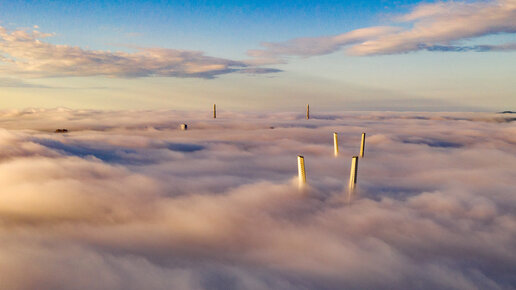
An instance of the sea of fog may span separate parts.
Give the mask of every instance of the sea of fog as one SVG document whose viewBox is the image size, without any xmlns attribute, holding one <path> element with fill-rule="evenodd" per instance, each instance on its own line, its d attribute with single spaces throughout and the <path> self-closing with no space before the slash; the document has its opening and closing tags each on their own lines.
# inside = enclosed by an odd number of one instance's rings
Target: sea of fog
<svg viewBox="0 0 516 290">
<path fill-rule="evenodd" d="M 284 113 L 269 114 L 221 112 L 212 120 L 210 112 L 53 110 L 31 109 L 0 111 L 0 289 L 516 289 L 516 122 L 513 114 L 479 113 L 417 113 L 371 112 L 313 113 L 309 121 L 302 114 Z M 367 132 L 365 157 L 359 160 L 357 187 L 351 201 L 347 199 L 351 157 L 358 154 L 362 132 Z M 304 155 L 308 185 L 302 192 L 297 186 L 297 155 Z M 339 133 L 339 157 L 333 156 L 333 132 Z M 182 122 L 188 125 L 187 132 L 177 129 Z M 66 129 L 69 133 L 55 133 L 55 129 Z"/>
</svg>

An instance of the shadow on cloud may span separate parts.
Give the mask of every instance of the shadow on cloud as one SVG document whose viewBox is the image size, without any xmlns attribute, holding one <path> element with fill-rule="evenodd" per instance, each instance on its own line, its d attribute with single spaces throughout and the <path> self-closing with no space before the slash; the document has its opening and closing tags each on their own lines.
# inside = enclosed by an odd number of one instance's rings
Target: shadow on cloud
<svg viewBox="0 0 516 290">
<path fill-rule="evenodd" d="M 183 143 L 172 143 L 166 142 L 162 144 L 149 144 L 148 148 L 134 147 L 124 147 L 117 145 L 96 144 L 92 142 L 77 142 L 67 143 L 52 139 L 41 139 L 35 138 L 31 141 L 56 151 L 61 154 L 69 156 L 75 156 L 83 158 L 88 157 L 92 157 L 97 158 L 105 162 L 112 163 L 132 164 L 136 165 L 139 164 L 158 163 L 163 158 L 164 154 L 155 154 L 160 150 L 168 150 L 178 152 L 188 153 L 202 150 L 206 147 L 200 145 Z"/>
</svg>

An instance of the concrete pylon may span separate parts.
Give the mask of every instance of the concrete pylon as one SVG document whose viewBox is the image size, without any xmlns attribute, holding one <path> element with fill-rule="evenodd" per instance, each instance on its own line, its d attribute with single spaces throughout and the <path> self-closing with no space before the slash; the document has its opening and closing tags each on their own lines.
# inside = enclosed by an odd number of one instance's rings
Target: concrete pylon
<svg viewBox="0 0 516 290">
<path fill-rule="evenodd" d="M 216 104 L 213 104 L 213 117 L 215 120 L 216 116 Z"/>
<path fill-rule="evenodd" d="M 366 133 L 362 133 L 361 143 L 360 152 L 360 158 L 363 158 L 364 156 L 365 147 L 365 143 Z"/>
<path fill-rule="evenodd" d="M 352 159 L 350 174 L 349 187 L 349 192 L 352 193 L 355 189 L 357 181 L 358 163 L 358 156 L 353 156 Z"/>
<path fill-rule="evenodd" d="M 297 156 L 298 164 L 298 174 L 299 188 L 302 189 L 306 184 L 306 174 L 304 161 L 304 157 L 300 155 Z"/>
<path fill-rule="evenodd" d="M 339 152 L 338 145 L 338 137 L 336 132 L 333 133 L 334 145 L 334 156 L 337 157 L 339 153 L 338 150 Z"/>
</svg>

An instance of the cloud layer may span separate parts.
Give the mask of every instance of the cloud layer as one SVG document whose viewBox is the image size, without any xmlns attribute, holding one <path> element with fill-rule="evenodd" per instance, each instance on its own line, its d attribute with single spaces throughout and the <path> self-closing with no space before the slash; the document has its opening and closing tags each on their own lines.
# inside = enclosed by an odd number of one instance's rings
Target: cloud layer
<svg viewBox="0 0 516 290">
<path fill-rule="evenodd" d="M 9 72 L 39 77 L 66 76 L 91 76 L 130 77 L 160 76 L 165 77 L 189 77 L 212 78 L 218 75 L 236 72 L 246 72 L 250 69 L 252 74 L 278 72 L 278 69 L 254 68 L 243 62 L 207 56 L 203 52 L 160 48 L 141 48 L 135 53 L 89 50 L 66 45 L 54 45 L 43 40 L 54 35 L 35 30 L 31 31 L 22 30 L 8 31 L 0 25 L 0 62 L 8 66 L 3 69 Z"/>
<path fill-rule="evenodd" d="M 516 158 L 516 128 L 509 115 L 493 114 L 381 113 L 341 113 L 329 115 L 313 114 L 311 121 L 303 120 L 302 114 L 252 114 L 220 112 L 218 120 L 209 119 L 209 113 L 164 111 L 110 112 L 32 109 L 4 111 L 0 113 L 0 204 L 0 286 L 5 289 L 360 289 L 368 288 L 443 289 L 514 289 L 516 260 L 516 198 L 513 193 Z M 358 191 L 351 204 L 346 204 L 346 183 L 351 156 L 357 153 L 361 131 L 367 131 L 366 157 L 359 162 Z M 305 156 L 310 189 L 303 193 L 295 187 L 296 157 L 299 153 Z M 332 131 L 339 132 L 341 157 L 333 158 Z M 54 134 L 54 128 L 69 128 L 69 134 Z M 178 131 L 177 125 L 188 122 L 189 131 Z"/>
<path fill-rule="evenodd" d="M 396 54 L 422 50 L 461 51 L 472 50 L 476 51 L 509 50 L 515 50 L 515 43 L 481 45 L 472 47 L 460 45 L 460 41 L 467 40 L 483 36 L 504 33 L 516 33 L 516 0 L 497 0 L 495 1 L 458 2 L 451 1 L 428 4 L 421 4 L 415 7 L 408 13 L 397 17 L 394 21 L 402 26 L 373 27 L 360 29 L 334 36 L 295 39 L 280 43 L 263 43 L 264 49 L 258 50 L 250 50 L 247 54 L 256 58 L 255 62 L 262 63 L 284 62 L 283 58 L 289 56 L 299 56 L 304 57 L 331 53 L 345 47 L 348 54 L 355 55 L 369 55 Z"/>
</svg>

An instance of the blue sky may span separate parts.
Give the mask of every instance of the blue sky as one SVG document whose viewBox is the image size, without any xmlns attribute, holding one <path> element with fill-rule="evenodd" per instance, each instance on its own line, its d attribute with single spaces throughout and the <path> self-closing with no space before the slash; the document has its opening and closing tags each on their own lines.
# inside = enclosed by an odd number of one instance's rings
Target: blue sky
<svg viewBox="0 0 516 290">
<path fill-rule="evenodd" d="M 516 14 L 513 0 L 479 2 L 355 1 L 54 1 L 0 1 L 0 24 L 7 32 L 36 30 L 40 33 L 54 33 L 48 36 L 32 35 L 32 42 L 81 47 L 80 58 L 73 53 L 63 51 L 59 58 L 54 57 L 55 46 L 48 46 L 44 52 L 36 45 L 22 48 L 18 42 L 0 50 L 4 56 L 17 61 L 14 66 L 7 61 L 0 62 L 0 86 L 4 86 L 0 106 L 6 108 L 62 106 L 85 108 L 147 108 L 174 107 L 181 109 L 200 108 L 198 104 L 213 99 L 228 103 L 230 109 L 277 108 L 296 109 L 299 103 L 311 102 L 325 110 L 338 109 L 439 110 L 489 110 L 508 109 L 515 106 L 516 87 L 515 72 L 516 55 L 514 49 L 516 25 L 511 19 Z M 176 58 L 174 51 L 150 51 L 145 49 L 165 49 L 203 52 L 203 56 L 183 55 L 180 70 L 165 59 Z M 348 34 L 364 28 L 373 30 L 373 36 L 349 40 Z M 413 36 L 418 25 L 438 32 Z M 486 19 L 485 26 L 468 29 L 478 16 Z M 130 54 L 122 66 L 118 60 L 121 56 L 107 54 L 117 51 Z M 450 27 L 456 17 L 459 29 L 441 32 L 439 27 Z M 345 42 L 323 37 L 343 35 Z M 101 51 L 102 59 L 87 54 L 92 51 Z M 135 69 L 143 62 L 151 62 L 147 69 Z M 489 16 L 505 14 L 507 19 L 501 21 Z M 389 26 L 388 31 L 375 32 L 378 26 Z M 104 69 L 97 69 L 98 63 L 106 64 Z M 64 68 L 63 63 L 74 63 Z M 272 44 L 262 47 L 264 41 Z"/>
<path fill-rule="evenodd" d="M 56 32 L 57 36 L 51 41 L 102 49 L 124 48 L 117 44 L 135 44 L 145 46 L 158 46 L 201 50 L 222 56 L 239 54 L 243 57 L 247 49 L 258 46 L 261 41 L 278 41 L 298 37 L 337 34 L 354 29 L 382 22 L 382 14 L 397 13 L 406 10 L 417 1 L 51 1 L 15 1 L 2 1 L 0 16 L 3 23 L 14 28 L 38 25 L 42 30 Z"/>
</svg>

